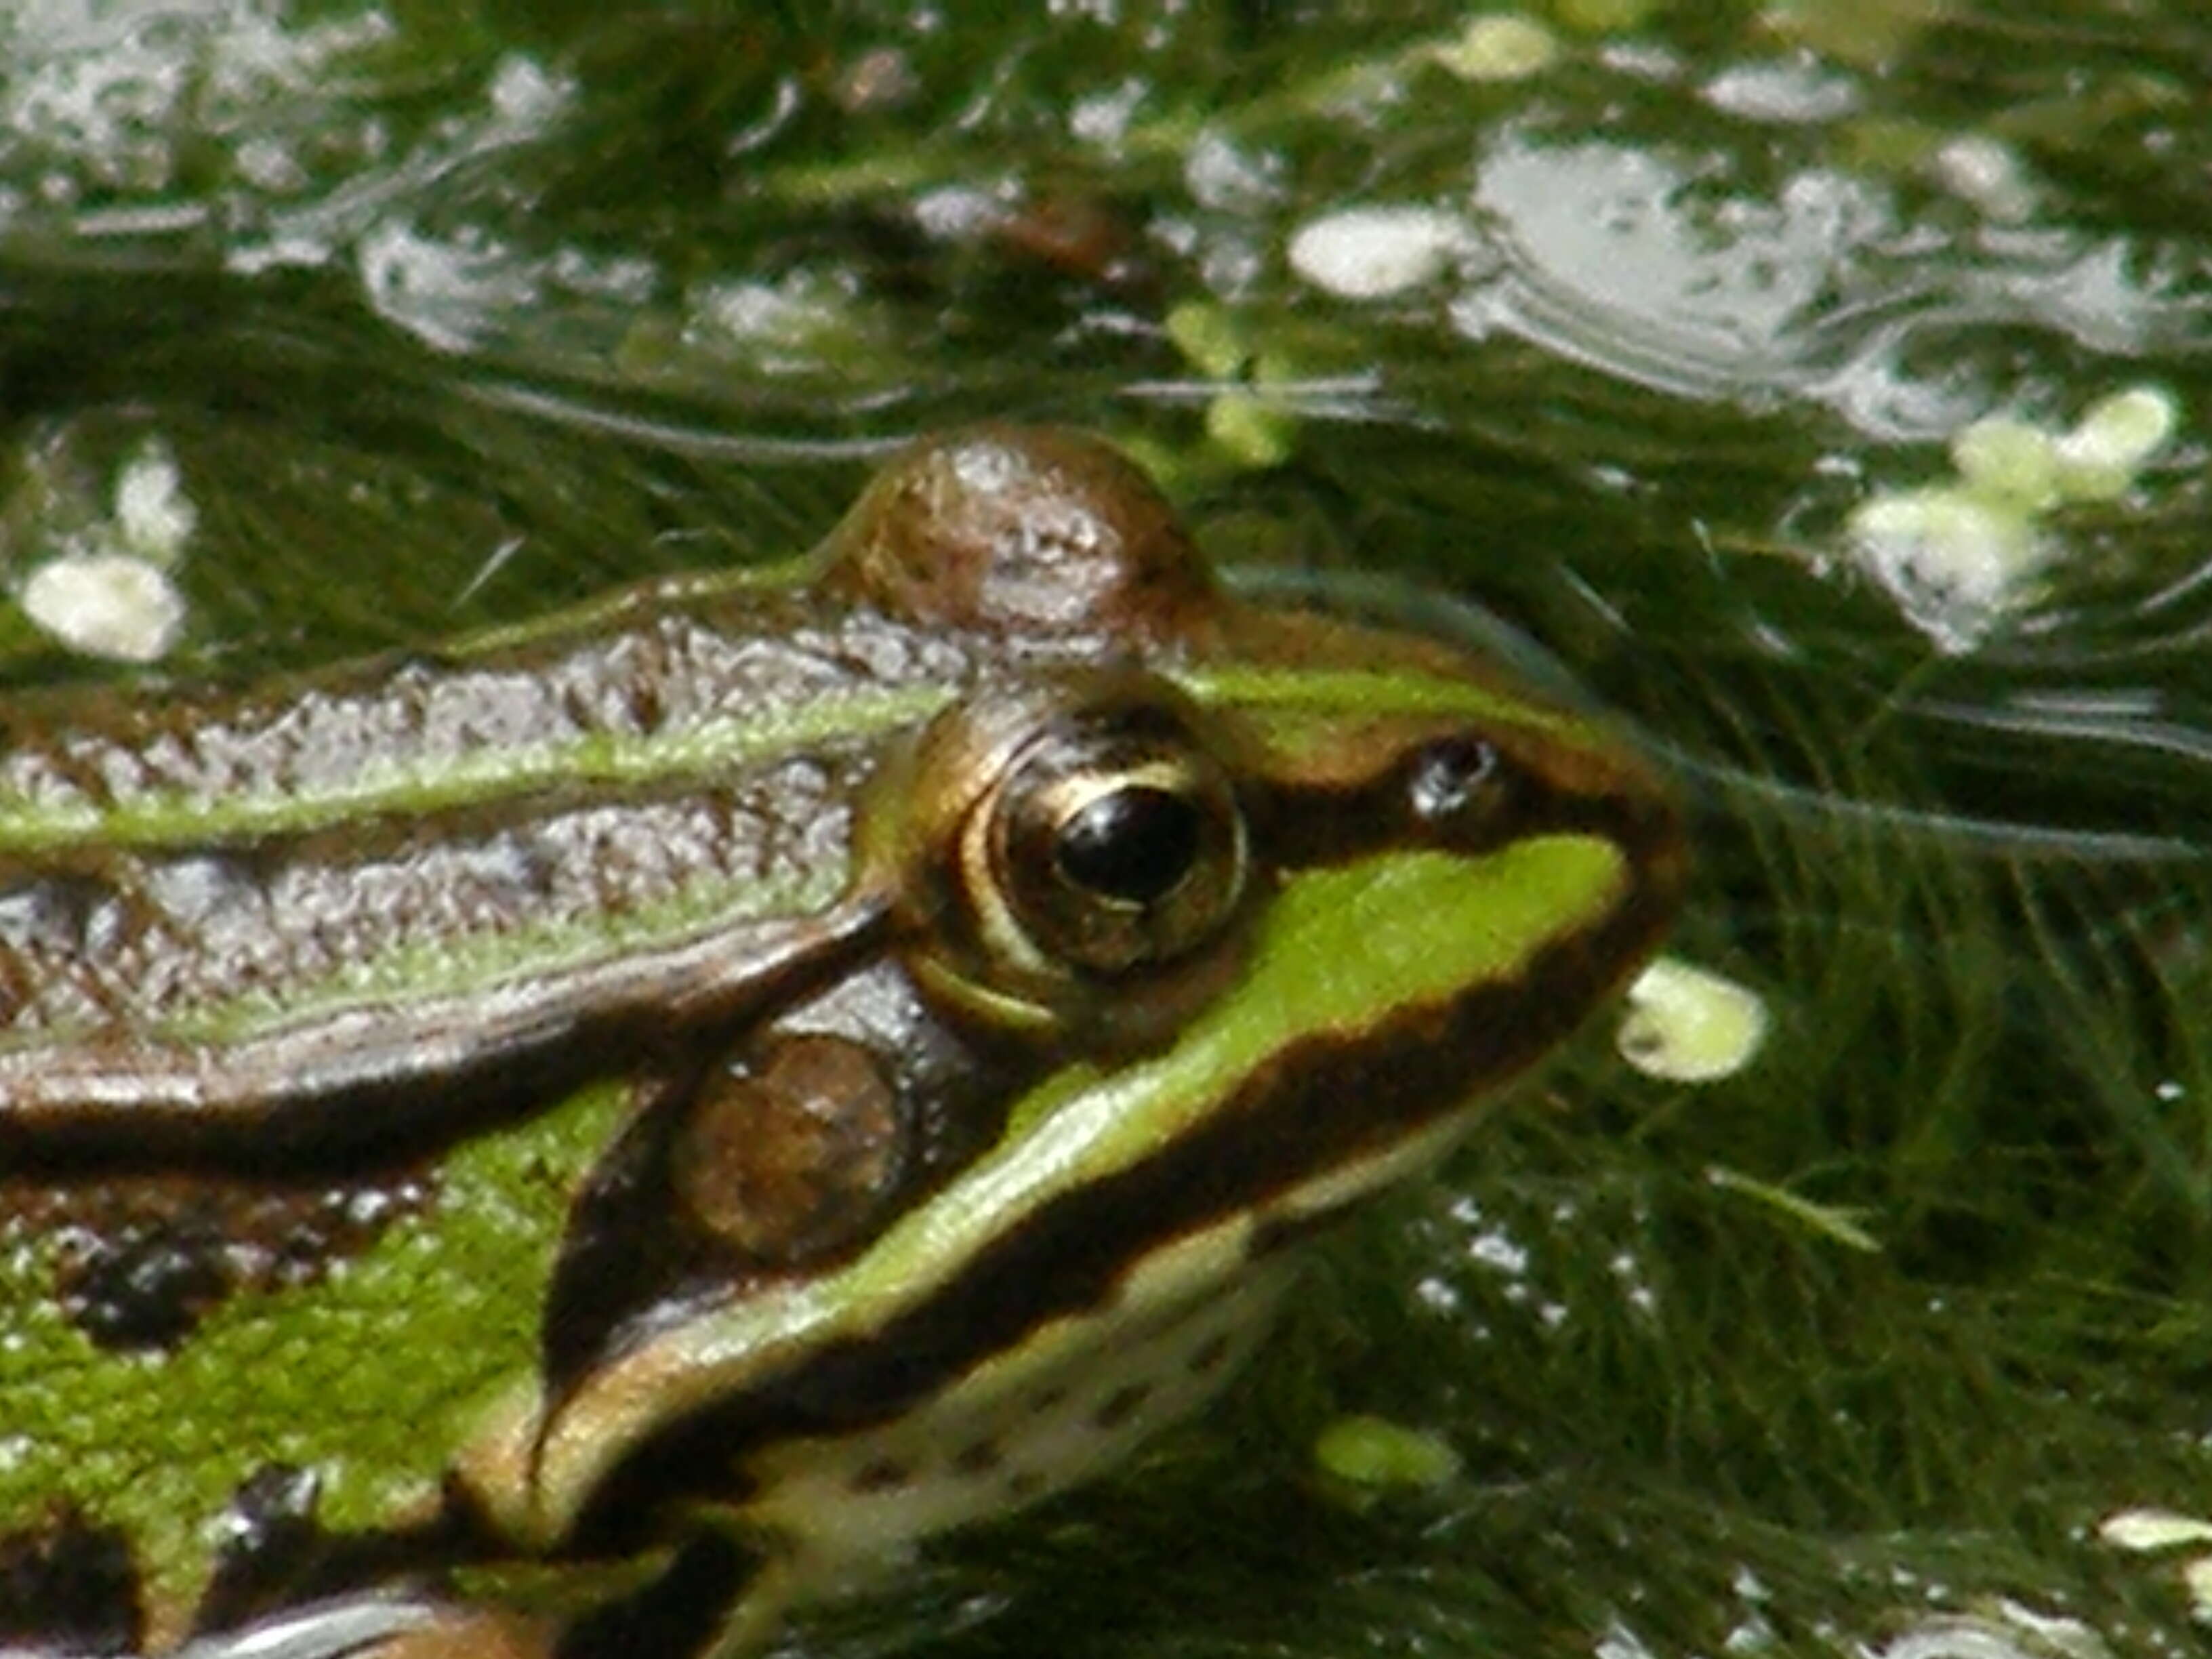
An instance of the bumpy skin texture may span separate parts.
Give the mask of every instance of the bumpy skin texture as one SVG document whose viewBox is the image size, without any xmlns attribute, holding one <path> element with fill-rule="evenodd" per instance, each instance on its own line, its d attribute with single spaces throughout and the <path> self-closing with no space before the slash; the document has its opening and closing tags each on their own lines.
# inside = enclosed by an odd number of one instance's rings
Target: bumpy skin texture
<svg viewBox="0 0 2212 1659">
<path fill-rule="evenodd" d="M 665 584 L 446 651 L 202 697 L 28 696 L 0 714 L 0 1383 L 23 1455 L 0 1468 L 0 1637 L 145 1648 L 474 1563 L 525 1598 L 548 1567 L 609 1601 L 572 1639 L 608 1650 L 702 1638 L 750 1568 L 725 1542 L 683 1539 L 664 1577 L 641 1571 L 680 1496 L 743 1505 L 787 1579 L 849 1522 L 896 1541 L 1079 1478 L 1134 1435 L 1103 1399 L 1073 1425 L 1048 1379 L 1127 1347 L 1229 1353 L 1200 1310 L 1279 1244 L 1443 1146 L 1467 1097 L 1529 1064 L 1650 948 L 1675 901 L 1682 853 L 1663 798 L 1600 730 L 1527 701 L 1452 648 L 1221 595 L 1159 497 L 1115 452 L 1077 434 L 985 428 L 921 444 L 887 468 L 817 556 L 781 574 Z M 882 1474 L 915 1424 L 988 1449 L 939 1486 Z M 1121 837 L 1060 856 L 1057 812 Z M 414 1641 L 472 1641 L 480 1615 L 445 1610 Z M 528 1620 L 496 1626 L 520 1652 L 550 1638 Z M 977 1376 L 1029 1379 L 981 1401 Z"/>
</svg>

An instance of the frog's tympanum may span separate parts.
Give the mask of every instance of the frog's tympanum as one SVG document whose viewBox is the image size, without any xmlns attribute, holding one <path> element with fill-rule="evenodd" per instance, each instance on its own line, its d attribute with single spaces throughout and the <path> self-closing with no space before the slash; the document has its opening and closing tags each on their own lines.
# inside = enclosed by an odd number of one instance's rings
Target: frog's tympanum
<svg viewBox="0 0 2212 1659">
<path fill-rule="evenodd" d="M 1256 1338 L 1298 1239 L 1455 1142 L 1498 1088 L 1563 1038 L 1650 950 L 1677 896 L 1683 860 L 1674 820 L 1648 776 L 1588 718 L 1536 702 L 1456 647 L 1222 592 L 1149 485 L 1109 448 L 1066 433 L 979 429 L 919 445 L 890 465 L 818 554 L 787 571 L 656 584 L 489 638 L 243 690 L 105 689 L 10 694 L 0 732 L 0 1644 L 61 1652 L 423 1656 L 739 1652 L 772 1629 L 780 1609 L 945 1528 L 1006 1512 L 1097 1472 L 1213 1391 Z"/>
</svg>

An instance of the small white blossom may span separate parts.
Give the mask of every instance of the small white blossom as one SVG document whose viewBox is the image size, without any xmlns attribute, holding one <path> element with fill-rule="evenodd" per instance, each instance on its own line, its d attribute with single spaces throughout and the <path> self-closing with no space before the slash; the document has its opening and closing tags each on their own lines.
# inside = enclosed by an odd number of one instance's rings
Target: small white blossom
<svg viewBox="0 0 2212 1659">
<path fill-rule="evenodd" d="M 1509 82 L 1529 78 L 1551 66 L 1560 55 L 1559 39 L 1541 22 L 1516 12 L 1481 15 L 1471 20 L 1456 40 L 1435 50 L 1436 61 L 1455 76 L 1468 82 Z"/>
<path fill-rule="evenodd" d="M 167 448 L 157 441 L 149 441 L 120 469 L 115 482 L 113 507 L 116 532 L 125 549 L 142 558 L 162 565 L 173 564 L 181 555 L 198 525 L 198 510 L 184 490 L 180 471 Z"/>
<path fill-rule="evenodd" d="M 2179 1547 L 2212 1544 L 2212 1520 L 2156 1508 L 2134 1508 L 2114 1512 L 2100 1522 L 2097 1529 L 2100 1539 L 2107 1545 L 2135 1553 L 2157 1553 Z"/>
<path fill-rule="evenodd" d="M 2025 582 L 2048 562 L 2054 544 L 2038 530 L 2032 514 L 2008 502 L 1988 500 L 1958 487 L 1933 487 L 1871 496 L 1851 514 L 1848 538 L 1863 567 L 1886 587 L 1906 615 L 1943 650 L 1957 653 L 1973 648 L 2016 600 Z"/>
<path fill-rule="evenodd" d="M 2100 501 L 2115 499 L 2133 487 L 2141 469 L 2171 441 L 2179 422 L 2179 411 L 2173 396 L 2160 388 L 2138 386 L 2100 400 L 2056 444 L 2059 488 L 2069 500 Z"/>
<path fill-rule="evenodd" d="M 1619 1029 L 1617 1042 L 1623 1057 L 1642 1072 L 1672 1081 L 1702 1084 L 1727 1078 L 1747 1064 L 1763 1042 L 1769 1023 L 1765 1005 L 1754 992 L 1715 972 L 1674 958 L 1662 957 L 1650 963 L 1627 992 L 1628 1011 Z"/>
<path fill-rule="evenodd" d="M 1352 208 L 1307 222 L 1293 237 L 1288 247 L 1288 260 L 1294 272 L 1312 285 L 1343 299 L 1375 300 L 1395 296 L 1435 279 L 1469 243 L 1471 232 L 1457 216 L 1420 206 Z"/>
<path fill-rule="evenodd" d="M 139 663 L 156 661 L 172 648 L 182 629 L 186 608 L 167 572 L 135 554 L 98 552 L 64 556 L 41 565 L 25 580 L 21 597 L 21 608 L 34 623 L 72 651 L 112 660 Z"/>
<path fill-rule="evenodd" d="M 1990 416 L 1971 423 L 1954 434 L 1950 446 L 1953 462 L 1969 491 L 1982 498 L 2009 503 L 2030 512 L 2040 512 L 2057 503 L 2059 465 L 2054 439 L 2041 428 L 2003 416 Z"/>
</svg>

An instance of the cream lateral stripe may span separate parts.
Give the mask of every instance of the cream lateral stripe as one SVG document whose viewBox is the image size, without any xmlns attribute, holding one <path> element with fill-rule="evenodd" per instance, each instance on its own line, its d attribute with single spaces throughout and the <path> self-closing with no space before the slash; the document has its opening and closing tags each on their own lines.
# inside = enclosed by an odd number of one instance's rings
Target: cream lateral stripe
<svg viewBox="0 0 2212 1659">
<path fill-rule="evenodd" d="M 1285 1047 L 1451 1000 L 1473 985 L 1510 983 L 1540 949 L 1609 914 L 1628 886 L 1628 870 L 1620 848 L 1595 836 L 1532 836 L 1477 860 L 1437 854 L 1396 854 L 1297 878 L 1276 902 L 1301 887 L 1316 895 L 1346 880 L 1399 878 L 1454 886 L 1455 912 L 1480 908 L 1509 933 L 1468 945 L 1465 960 L 1419 960 L 1429 982 L 1411 990 L 1394 981 L 1348 996 L 1334 982 L 1328 994 L 1358 1003 L 1328 1018 L 1270 1020 L 1278 1029 L 1255 1043 L 1238 1010 L 1255 991 L 1251 982 L 1195 1021 L 1168 1051 L 1105 1077 L 1085 1065 L 1056 1073 L 1013 1106 L 1001 1145 L 932 1200 L 901 1218 L 842 1272 L 749 1297 L 742 1306 L 712 1311 L 644 1345 L 595 1377 L 544 1427 L 532 1493 L 522 1504 L 530 1534 L 555 1540 L 572 1524 L 601 1474 L 662 1421 L 722 1399 L 842 1338 L 858 1340 L 939 1294 L 986 1251 L 1060 1196 L 1130 1169 L 1182 1137 Z M 1297 937 L 1262 939 L 1260 954 L 1287 962 L 1315 943 Z M 1326 1194 L 1326 1171 L 1297 1190 Z"/>
<path fill-rule="evenodd" d="M 151 791 L 116 806 L 41 805 L 20 795 L 0 795 L 0 854 L 52 852 L 83 845 L 152 848 L 305 833 L 366 814 L 416 815 L 495 801 L 560 783 L 633 784 L 709 775 L 844 741 L 859 744 L 934 714 L 957 695 L 954 687 L 931 687 L 876 692 L 830 692 L 770 722 L 717 718 L 673 737 L 593 736 L 567 744 L 522 748 L 489 747 L 465 757 L 370 767 L 343 787 L 280 793 L 243 788 L 211 800 L 174 791 Z"/>
</svg>

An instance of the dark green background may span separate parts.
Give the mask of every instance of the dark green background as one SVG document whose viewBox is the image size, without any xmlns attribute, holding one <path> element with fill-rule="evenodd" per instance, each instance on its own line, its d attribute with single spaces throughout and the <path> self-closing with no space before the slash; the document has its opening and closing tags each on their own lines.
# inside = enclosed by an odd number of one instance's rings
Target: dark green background
<svg viewBox="0 0 2212 1659">
<path fill-rule="evenodd" d="M 1388 571 L 1473 598 L 1539 640 L 1680 767 L 1702 865 L 1680 950 L 1759 988 L 1776 1016 L 1772 1043 L 1737 1079 L 1694 1092 L 1632 1077 L 1595 1041 L 1457 1161 L 1446 1181 L 1389 1203 L 1326 1258 L 1317 1298 L 1234 1402 L 1119 1481 L 944 1548 L 884 1596 L 820 1617 L 792 1639 L 807 1653 L 1555 1656 L 1747 1653 L 2050 1654 L 2002 1606 L 2076 1619 L 2121 1656 L 2197 1642 L 2175 1559 L 2130 1557 L 2097 1541 L 2096 1522 L 2130 1504 L 2212 1510 L 2212 604 L 2204 464 L 2212 264 L 2212 29 L 2188 3 L 1656 4 L 1639 23 L 1561 32 L 1561 61 L 1530 81 L 1470 86 L 1426 58 L 1462 15 L 1419 5 L 1066 3 L 981 25 L 955 6 L 23 1 L 0 19 L 0 524 L 10 580 L 100 507 L 118 461 L 157 435 L 198 505 L 186 646 L 163 673 L 245 675 L 532 613 L 622 577 L 804 548 L 892 441 L 983 414 L 1091 424 L 1155 457 L 1208 543 L 1231 558 Z M 2125 501 L 2062 516 L 2050 579 L 1970 653 L 1941 652 L 1844 556 L 1844 516 L 1870 491 L 1941 477 L 1949 430 L 1996 410 L 2063 425 L 2100 394 L 2142 381 L 2178 398 L 2182 434 Z M 1285 244 L 1313 216 L 1382 202 L 1468 213 L 1481 245 L 1436 281 L 1376 304 L 1331 299 L 1291 274 Z M 1311 1473 L 1312 1435 L 1346 1411 L 1379 1412 L 1448 1438 L 1466 1471 L 1444 1490 L 1352 1504 Z M 1570 306 L 1546 306 L 1491 192 L 1516 167 L 1644 191 L 1559 198 L 1608 251 Z M 1225 360 L 1271 402 L 1285 458 L 1244 466 L 1206 439 L 1210 383 L 1170 333 L 1198 305 L 1232 341 Z M 2010 144 L 2034 193 L 2009 222 L 1948 188 L 1930 158 L 1964 136 Z M 766 341 L 718 321 L 748 283 L 812 298 L 817 325 Z M 1851 1213 L 1881 1245 L 1869 1254 L 1711 1176 L 1719 1168 Z M 8 678 L 100 678 L 9 622 Z M 1239 159 L 1227 179 L 1189 163 L 1194 143 Z"/>
</svg>

